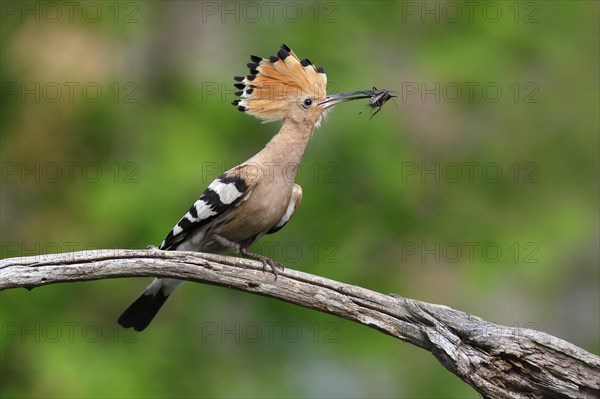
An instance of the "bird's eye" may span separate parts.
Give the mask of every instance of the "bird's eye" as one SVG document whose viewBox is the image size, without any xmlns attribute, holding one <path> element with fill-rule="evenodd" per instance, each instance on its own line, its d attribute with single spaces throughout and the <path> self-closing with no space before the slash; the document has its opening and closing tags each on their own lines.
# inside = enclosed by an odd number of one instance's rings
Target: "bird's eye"
<svg viewBox="0 0 600 399">
<path fill-rule="evenodd" d="M 308 98 L 306 98 L 303 103 L 303 105 L 306 109 L 307 108 L 311 106 L 313 102 L 312 99 Z"/>
</svg>

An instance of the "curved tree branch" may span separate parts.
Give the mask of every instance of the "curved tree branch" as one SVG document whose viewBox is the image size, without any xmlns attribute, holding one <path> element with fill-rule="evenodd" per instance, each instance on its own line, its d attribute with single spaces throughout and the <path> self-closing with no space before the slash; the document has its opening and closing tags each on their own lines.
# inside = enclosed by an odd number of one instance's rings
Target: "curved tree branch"
<svg viewBox="0 0 600 399">
<path fill-rule="evenodd" d="M 48 284 L 125 277 L 161 276 L 217 285 L 266 296 L 338 316 L 373 328 L 429 351 L 448 369 L 470 385 L 486 398 L 600 398 L 600 358 L 563 340 L 535 330 L 502 326 L 485 321 L 475 316 L 445 306 L 427 303 L 394 295 L 385 295 L 367 289 L 288 269 L 282 272 L 276 281 L 271 273 L 264 273 L 260 263 L 239 258 L 202 253 L 161 251 L 157 250 L 99 250 L 5 259 L 0 261 L 0 290 L 22 287 L 30 289 Z"/>
</svg>

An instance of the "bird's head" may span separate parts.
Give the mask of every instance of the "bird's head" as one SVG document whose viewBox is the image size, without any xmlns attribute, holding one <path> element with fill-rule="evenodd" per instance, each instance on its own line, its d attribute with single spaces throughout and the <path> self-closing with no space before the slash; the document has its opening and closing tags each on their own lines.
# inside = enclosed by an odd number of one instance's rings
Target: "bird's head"
<svg viewBox="0 0 600 399">
<path fill-rule="evenodd" d="M 370 90 L 342 93 L 326 96 L 327 77 L 322 67 L 318 68 L 307 59 L 300 60 L 292 50 L 284 44 L 275 57 L 264 58 L 253 55 L 249 64 L 250 74 L 246 76 L 238 76 L 234 78 L 237 82 L 234 86 L 240 90 L 234 94 L 241 97 L 231 103 L 240 110 L 260 119 L 265 123 L 282 119 L 291 121 L 295 123 L 316 126 L 320 124 L 321 119 L 330 107 L 340 103 L 357 99 L 369 98 L 381 91 Z"/>
</svg>

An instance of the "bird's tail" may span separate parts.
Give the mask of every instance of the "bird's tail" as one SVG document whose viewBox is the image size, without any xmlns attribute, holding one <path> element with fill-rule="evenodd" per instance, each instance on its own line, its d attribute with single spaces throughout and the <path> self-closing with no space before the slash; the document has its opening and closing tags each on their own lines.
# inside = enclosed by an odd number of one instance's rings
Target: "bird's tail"
<svg viewBox="0 0 600 399">
<path fill-rule="evenodd" d="M 145 289 L 141 296 L 132 303 L 122 314 L 118 320 L 118 324 L 125 328 L 133 328 L 138 332 L 143 330 L 149 325 L 173 290 L 183 283 L 182 281 L 173 279 L 162 279 L 157 278 Z"/>
</svg>

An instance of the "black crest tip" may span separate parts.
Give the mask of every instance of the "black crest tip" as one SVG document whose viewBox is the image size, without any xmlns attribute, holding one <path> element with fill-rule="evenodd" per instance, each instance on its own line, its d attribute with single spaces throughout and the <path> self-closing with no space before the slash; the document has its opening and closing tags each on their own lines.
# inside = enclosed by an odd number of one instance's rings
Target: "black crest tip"
<svg viewBox="0 0 600 399">
<path fill-rule="evenodd" d="M 308 59 L 303 59 L 302 61 L 301 59 L 301 65 L 304 67 L 306 67 L 312 64 L 310 62 Z"/>
<path fill-rule="evenodd" d="M 282 44 L 281 49 L 282 49 L 289 53 L 290 51 L 291 53 L 291 51 L 290 47 L 286 46 L 288 45 Z"/>
<path fill-rule="evenodd" d="M 279 57 L 277 56 L 270 56 L 269 59 L 270 62 L 274 63 L 278 61 L 279 59 Z"/>
<path fill-rule="evenodd" d="M 253 81 L 256 77 L 255 75 L 249 75 L 246 77 L 249 81 Z"/>
<path fill-rule="evenodd" d="M 233 100 L 231 104 L 235 106 L 239 106 L 238 105 L 240 101 L 241 100 Z"/>
<path fill-rule="evenodd" d="M 234 76 L 234 80 L 240 82 L 242 82 L 244 79 L 244 77 L 242 76 Z"/>
<path fill-rule="evenodd" d="M 289 56 L 289 52 L 282 48 L 278 53 L 278 57 L 282 60 L 284 60 Z"/>
<path fill-rule="evenodd" d="M 252 61 L 258 64 L 262 59 L 263 58 L 258 56 L 252 55 L 250 57 Z"/>
<path fill-rule="evenodd" d="M 253 92 L 254 89 L 252 88 L 250 88 L 246 90 L 246 94 L 249 95 Z"/>
<path fill-rule="evenodd" d="M 244 89 L 245 87 L 246 86 L 242 83 L 236 83 L 238 84 L 234 84 L 234 88 L 235 87 L 239 89 Z"/>
<path fill-rule="evenodd" d="M 233 94 L 236 96 L 241 96 L 243 93 L 243 91 L 238 91 Z"/>
<path fill-rule="evenodd" d="M 247 109 L 243 106 L 238 106 L 238 110 L 241 112 L 245 112 L 246 110 Z"/>
<path fill-rule="evenodd" d="M 318 73 L 325 73 L 324 68 L 322 67 L 318 67 L 317 70 Z"/>
</svg>

